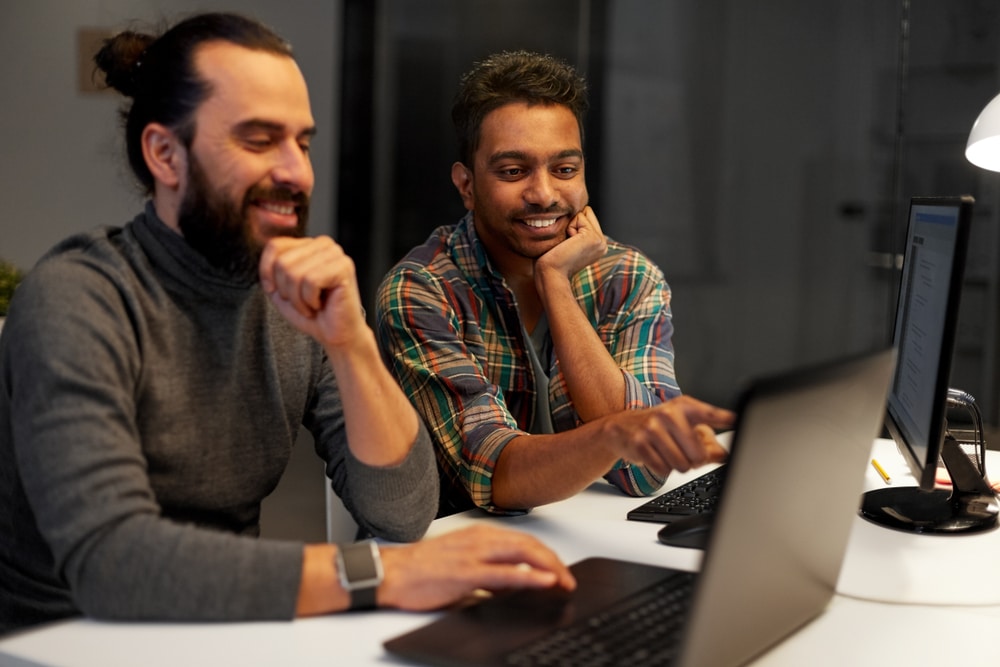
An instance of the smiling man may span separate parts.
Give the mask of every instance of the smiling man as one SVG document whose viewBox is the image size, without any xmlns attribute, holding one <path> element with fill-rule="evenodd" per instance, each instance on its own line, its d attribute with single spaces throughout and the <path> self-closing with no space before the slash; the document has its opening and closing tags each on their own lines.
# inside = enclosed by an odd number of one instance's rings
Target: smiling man
<svg viewBox="0 0 1000 667">
<path fill-rule="evenodd" d="M 380 359 L 374 334 L 365 322 L 352 261 L 330 237 L 302 237 L 314 179 L 308 148 L 315 129 L 305 82 L 287 44 L 261 24 L 233 14 L 203 14 L 186 19 L 159 36 L 126 31 L 109 40 L 96 58 L 108 84 L 132 100 L 124 112 L 126 149 L 133 172 L 149 198 L 145 210 L 124 226 L 99 228 L 61 242 L 30 271 L 14 295 L 0 344 L 0 632 L 79 614 L 111 619 L 231 620 L 273 619 L 376 606 L 424 609 L 448 605 L 481 588 L 573 586 L 572 576 L 552 552 L 529 536 L 483 526 L 401 546 L 311 544 L 258 538 L 261 502 L 278 484 L 301 426 L 310 429 L 334 488 L 364 532 L 398 542 L 421 539 L 437 508 L 438 484 L 432 447 L 426 429 Z"/>
<path fill-rule="evenodd" d="M 442 479 L 441 515 L 474 506 L 498 513 L 516 513 L 572 495 L 602 477 L 630 495 L 646 495 L 659 489 L 670 470 L 683 470 L 725 457 L 713 429 L 731 425 L 733 414 L 681 394 L 674 377 L 670 293 L 660 270 L 639 251 L 606 238 L 587 197 L 582 127 L 587 103 L 585 82 L 567 65 L 551 57 L 525 52 L 505 52 L 482 61 L 464 76 L 452 111 L 461 157 L 450 174 L 468 213 L 458 224 L 438 228 L 424 244 L 411 251 L 383 280 L 377 306 L 377 328 L 384 358 L 425 420 L 435 442 Z"/>
</svg>

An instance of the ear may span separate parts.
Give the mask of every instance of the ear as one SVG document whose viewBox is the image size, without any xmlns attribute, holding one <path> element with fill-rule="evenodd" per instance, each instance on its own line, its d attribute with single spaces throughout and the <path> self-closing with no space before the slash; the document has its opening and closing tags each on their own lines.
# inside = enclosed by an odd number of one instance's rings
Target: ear
<svg viewBox="0 0 1000 667">
<path fill-rule="evenodd" d="M 452 164 L 451 173 L 451 178 L 462 199 L 464 205 L 467 210 L 472 211 L 474 207 L 473 188 L 473 176 L 472 171 L 461 162 L 456 162 Z"/>
<path fill-rule="evenodd" d="M 179 139 L 172 130 L 159 123 L 150 123 L 143 131 L 141 137 L 141 144 L 144 158 L 148 168 L 156 181 L 170 189 L 177 189 L 186 170 L 186 150 Z"/>
</svg>

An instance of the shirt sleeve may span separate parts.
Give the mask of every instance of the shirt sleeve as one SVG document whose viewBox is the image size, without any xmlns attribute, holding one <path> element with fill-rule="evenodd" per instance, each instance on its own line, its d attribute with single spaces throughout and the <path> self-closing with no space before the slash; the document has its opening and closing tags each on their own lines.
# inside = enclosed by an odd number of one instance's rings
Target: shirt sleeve
<svg viewBox="0 0 1000 667">
<path fill-rule="evenodd" d="M 672 315 L 670 306 L 671 292 L 660 269 L 637 251 L 616 246 L 618 252 L 610 253 L 603 261 L 589 267 L 577 277 L 576 286 L 583 307 L 594 313 L 596 331 L 623 373 L 625 384 L 624 410 L 642 409 L 658 405 L 682 393 L 675 378 Z M 619 462 L 604 478 L 627 494 L 637 496 L 648 495 L 658 490 L 665 480 L 643 466 Z"/>
<path fill-rule="evenodd" d="M 436 281 L 425 273 L 397 268 L 383 283 L 379 293 L 376 328 L 385 361 L 423 418 L 437 447 L 438 459 L 445 475 L 465 488 L 476 506 L 495 513 L 520 514 L 524 511 L 501 510 L 493 504 L 491 483 L 497 460 L 505 445 L 523 432 L 509 412 L 501 389 L 491 382 L 474 353 L 467 345 L 459 317 Z"/>
</svg>

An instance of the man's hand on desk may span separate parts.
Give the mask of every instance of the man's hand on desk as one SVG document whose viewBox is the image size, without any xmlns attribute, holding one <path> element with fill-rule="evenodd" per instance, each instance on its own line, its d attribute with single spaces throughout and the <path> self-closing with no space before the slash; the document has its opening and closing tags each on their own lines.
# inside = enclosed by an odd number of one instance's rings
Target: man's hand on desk
<svg viewBox="0 0 1000 667">
<path fill-rule="evenodd" d="M 378 606 L 417 611 L 437 609 L 457 603 L 483 590 L 492 591 L 514 588 L 544 588 L 558 586 L 571 591 L 577 584 L 568 569 L 552 551 L 532 536 L 519 532 L 487 525 L 476 525 L 407 545 L 384 547 L 381 551 L 385 577 L 377 592 Z"/>
</svg>

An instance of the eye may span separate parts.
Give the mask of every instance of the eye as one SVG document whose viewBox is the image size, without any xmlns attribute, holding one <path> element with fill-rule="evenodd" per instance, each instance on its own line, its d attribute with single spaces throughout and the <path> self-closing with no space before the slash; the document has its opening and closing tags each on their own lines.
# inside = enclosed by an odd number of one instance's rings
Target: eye
<svg viewBox="0 0 1000 667">
<path fill-rule="evenodd" d="M 553 174 L 559 178 L 566 179 L 572 178 L 578 174 L 580 170 L 580 167 L 576 165 L 562 165 L 553 169 Z"/>
<path fill-rule="evenodd" d="M 508 180 L 515 180 L 525 175 L 527 171 L 520 167 L 511 166 L 513 167 L 505 167 L 495 170 L 495 172 L 501 179 Z"/>
<path fill-rule="evenodd" d="M 266 135 L 256 135 L 244 137 L 243 141 L 246 146 L 252 150 L 257 151 L 262 151 L 267 149 L 272 146 L 274 142 L 270 136 Z"/>
</svg>

